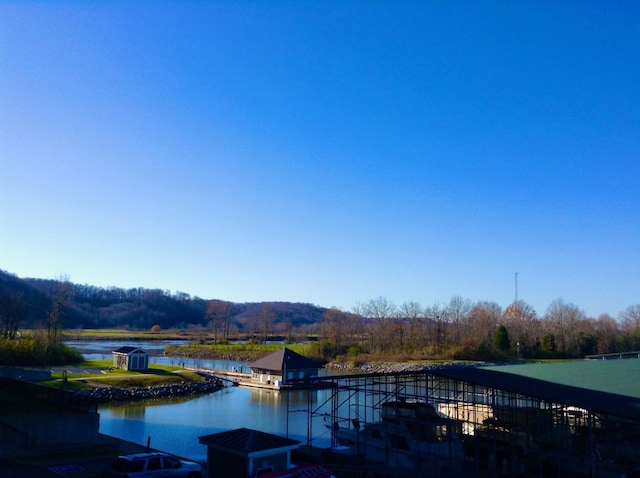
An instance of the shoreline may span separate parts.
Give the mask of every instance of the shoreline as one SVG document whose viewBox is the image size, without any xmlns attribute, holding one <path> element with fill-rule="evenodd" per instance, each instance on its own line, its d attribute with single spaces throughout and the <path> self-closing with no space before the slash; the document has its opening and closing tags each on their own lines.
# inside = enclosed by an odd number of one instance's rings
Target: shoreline
<svg viewBox="0 0 640 478">
<path fill-rule="evenodd" d="M 128 389 L 119 387 L 96 387 L 89 390 L 78 392 L 77 393 L 87 396 L 99 403 L 145 400 L 159 398 L 202 395 L 218 391 L 226 387 L 223 381 L 214 375 L 202 374 L 206 377 L 204 382 L 187 382 L 180 384 L 151 386 L 147 387 L 140 387 Z"/>
</svg>

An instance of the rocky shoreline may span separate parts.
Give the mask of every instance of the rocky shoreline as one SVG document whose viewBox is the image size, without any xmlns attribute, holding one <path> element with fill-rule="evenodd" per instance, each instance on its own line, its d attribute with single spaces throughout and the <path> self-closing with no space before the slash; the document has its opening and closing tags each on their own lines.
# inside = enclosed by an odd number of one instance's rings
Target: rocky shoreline
<svg viewBox="0 0 640 478">
<path fill-rule="evenodd" d="M 451 368 L 464 368 L 484 366 L 493 364 L 487 362 L 473 361 L 466 361 L 464 362 L 421 363 L 393 362 L 368 362 L 352 367 L 350 364 L 342 362 L 338 363 L 336 362 L 327 364 L 325 368 L 354 373 L 386 373 L 403 372 L 422 371 L 437 370 Z"/>
<path fill-rule="evenodd" d="M 126 389 L 118 387 L 101 387 L 82 392 L 81 393 L 90 397 L 97 402 L 126 401 L 141 400 L 167 397 L 197 395 L 215 392 L 225 387 L 224 382 L 216 376 L 202 374 L 205 378 L 205 382 L 196 382 L 168 385 Z"/>
<path fill-rule="evenodd" d="M 127 389 L 116 387 L 98 387 L 81 393 L 90 397 L 94 400 L 102 403 L 107 402 L 140 400 L 180 396 L 198 395 L 215 392 L 225 387 L 224 381 L 213 375 L 200 373 L 205 377 L 205 382 L 197 382 Z M 330 363 L 326 365 L 326 369 L 337 370 L 353 373 L 364 373 L 369 374 L 437 370 L 452 368 L 462 368 L 475 367 L 492 364 L 485 362 L 466 361 L 468 362 L 417 363 L 397 362 L 368 362 L 352 367 L 349 363 L 339 362 Z"/>
</svg>

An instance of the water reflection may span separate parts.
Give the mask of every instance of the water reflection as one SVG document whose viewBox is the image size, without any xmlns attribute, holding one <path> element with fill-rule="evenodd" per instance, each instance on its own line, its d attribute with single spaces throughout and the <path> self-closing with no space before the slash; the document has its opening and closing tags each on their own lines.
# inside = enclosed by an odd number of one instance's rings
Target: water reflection
<svg viewBox="0 0 640 478">
<path fill-rule="evenodd" d="M 122 404 L 105 404 L 100 407 L 100 432 L 145 445 L 148 437 L 152 438 L 152 446 L 164 450 L 194 459 L 206 459 L 206 449 L 198 444 L 197 436 L 243 427 L 256 429 L 306 442 L 308 418 L 307 405 L 319 402 L 319 394 L 328 393 L 323 390 L 283 392 L 233 387 L 207 395 L 185 400 L 168 399 Z M 330 435 L 328 431 L 314 438 L 314 443 L 324 447 L 330 445 Z"/>
<path fill-rule="evenodd" d="M 328 390 L 299 390 L 288 392 L 238 387 L 230 387 L 204 396 L 163 398 L 136 402 L 104 404 L 99 407 L 100 419 L 100 432 L 143 445 L 150 439 L 152 447 L 197 460 L 206 460 L 206 447 L 198 443 L 198 436 L 244 427 L 288 437 L 306 443 L 307 439 L 309 418 L 307 410 L 327 401 Z M 137 342 L 136 346 L 160 354 L 151 356 L 151 363 L 179 365 L 227 370 L 246 367 L 247 363 L 219 360 L 205 360 L 179 359 L 161 356 L 161 351 L 167 345 L 166 341 L 148 342 Z M 74 342 L 69 344 L 80 350 L 87 359 L 96 358 L 111 359 L 112 351 L 121 346 L 120 342 Z M 330 431 L 320 426 L 314 429 L 313 444 L 320 446 L 330 446 Z"/>
</svg>

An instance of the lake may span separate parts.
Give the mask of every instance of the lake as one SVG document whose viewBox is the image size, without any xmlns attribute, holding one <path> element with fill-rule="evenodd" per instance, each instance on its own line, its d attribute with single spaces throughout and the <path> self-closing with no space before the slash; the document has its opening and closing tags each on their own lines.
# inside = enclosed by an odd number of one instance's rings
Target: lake
<svg viewBox="0 0 640 478">
<path fill-rule="evenodd" d="M 99 408 L 101 433 L 144 445 L 150 437 L 151 447 L 196 460 L 206 461 L 206 447 L 198 442 L 198 436 L 244 427 L 287 437 L 307 443 L 308 404 L 314 409 L 328 400 L 331 393 L 327 390 L 300 390 L 283 392 L 239 387 L 231 387 L 220 391 L 194 398 L 178 397 L 131 403 L 101 404 Z M 234 367 L 246 367 L 247 363 L 221 360 L 199 360 L 193 363 L 188 359 L 174 359 L 160 355 L 165 346 L 179 341 L 155 341 L 151 342 L 135 342 L 135 345 L 151 353 L 151 363 L 197 365 L 202 367 L 230 370 Z M 80 350 L 87 359 L 110 359 L 112 351 L 123 345 L 123 342 L 69 341 L 68 345 Z M 330 430 L 316 420 L 313 424 L 313 445 L 328 447 L 331 443 Z"/>
</svg>

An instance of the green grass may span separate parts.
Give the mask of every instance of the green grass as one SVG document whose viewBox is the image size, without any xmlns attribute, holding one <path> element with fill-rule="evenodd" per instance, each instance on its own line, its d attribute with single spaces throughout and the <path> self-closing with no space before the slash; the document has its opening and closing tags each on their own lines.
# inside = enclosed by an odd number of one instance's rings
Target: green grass
<svg viewBox="0 0 640 478">
<path fill-rule="evenodd" d="M 193 344 L 189 345 L 174 347 L 179 350 L 183 349 L 198 348 L 204 349 L 220 353 L 247 352 L 264 352 L 269 353 L 277 351 L 285 346 L 281 344 L 209 344 L 205 345 Z M 306 345 L 302 344 L 287 344 L 286 347 L 291 350 L 302 355 L 304 353 Z"/>
<path fill-rule="evenodd" d="M 144 339 L 149 340 L 162 339 L 189 338 L 193 335 L 183 331 L 173 330 L 169 330 L 157 332 L 143 331 L 135 331 L 124 329 L 82 329 L 78 330 L 68 329 L 63 332 L 64 337 L 68 339 L 131 339 Z"/>
<path fill-rule="evenodd" d="M 201 382 L 205 379 L 193 371 L 185 370 L 178 366 L 151 364 L 146 371 L 130 371 L 113 368 L 111 360 L 90 360 L 81 363 L 77 368 L 88 370 L 84 372 L 54 372 L 50 381 L 43 382 L 41 384 L 71 390 L 83 390 L 103 386 L 111 386 L 123 388 L 135 388 L 175 384 L 186 382 Z M 99 369 L 96 373 L 93 369 Z M 66 374 L 66 381 L 63 380 Z"/>
</svg>

